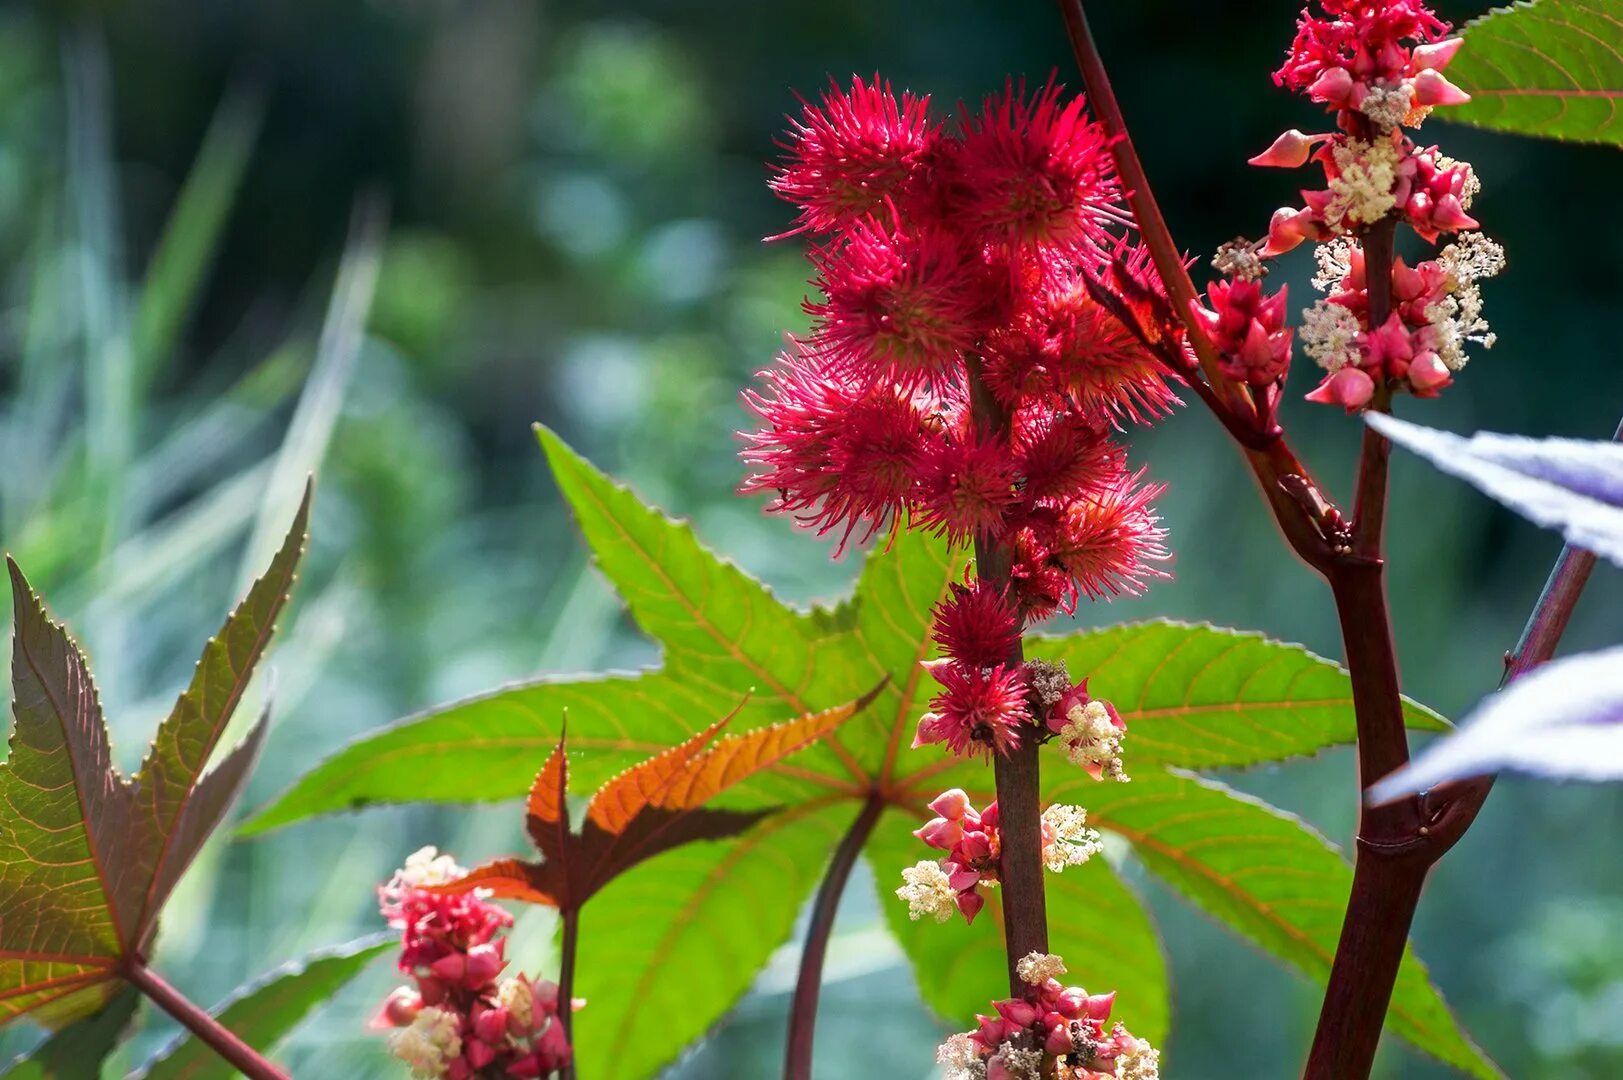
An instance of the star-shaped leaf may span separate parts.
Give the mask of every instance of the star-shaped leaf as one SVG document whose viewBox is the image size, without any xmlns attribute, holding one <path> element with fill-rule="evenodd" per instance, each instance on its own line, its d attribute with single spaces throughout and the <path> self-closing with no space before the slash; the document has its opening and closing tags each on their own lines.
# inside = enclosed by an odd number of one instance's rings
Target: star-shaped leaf
<svg viewBox="0 0 1623 1080">
<path fill-rule="evenodd" d="M 162 724 L 137 775 L 125 779 L 114 767 L 100 703 L 85 656 L 60 624 L 53 621 L 15 563 L 9 561 L 15 614 L 13 661 L 14 724 L 8 758 L 0 767 L 0 1013 L 0 1022 L 31 1011 L 47 1023 L 62 1023 L 93 1011 L 113 993 L 123 964 L 143 960 L 166 898 L 235 798 L 264 739 L 265 717 L 208 772 L 204 772 L 266 646 L 295 576 L 308 521 L 308 491 L 286 540 L 268 569 L 205 648 L 191 683 Z"/>
<path fill-rule="evenodd" d="M 654 856 L 698 840 L 717 840 L 739 836 L 776 808 L 740 810 L 711 808 L 704 804 L 759 771 L 833 732 L 873 700 L 872 692 L 852 703 L 708 744 L 733 717 L 721 719 L 682 742 L 612 777 L 590 797 L 578 832 L 572 826 L 568 806 L 567 735 L 562 735 L 536 777 L 526 802 L 526 830 L 543 858 L 538 863 L 506 858 L 484 864 L 439 891 L 465 892 L 478 887 L 497 896 L 574 911 L 620 874 Z"/>
<path fill-rule="evenodd" d="M 595 1003 L 575 1018 L 582 1075 L 616 1078 L 649 1077 L 732 1007 L 789 932 L 842 834 L 871 798 L 887 805 L 866 847 L 890 919 L 928 1004 L 953 1024 L 964 1024 L 1004 983 L 1000 914 L 995 893 L 973 926 L 910 923 L 892 893 L 902 868 L 931 855 L 910 833 L 928 815 L 925 803 L 947 787 L 986 790 L 992 779 L 986 763 L 948 758 L 939 748 L 909 749 L 914 729 L 935 689 L 920 663 L 937 655 L 928 634 L 932 608 L 966 572 L 966 558 L 927 536 L 907 532 L 866 558 L 852 598 L 834 609 L 797 610 L 699 543 L 689 526 L 650 508 L 543 429 L 542 446 L 600 569 L 624 599 L 639 627 L 663 647 L 663 667 L 642 673 L 539 679 L 436 710 L 362 738 L 317 767 L 248 824 L 247 832 L 264 832 L 310 816 L 381 803 L 425 800 L 460 802 L 520 797 L 530 786 L 529 765 L 557 746 L 562 710 L 568 709 L 574 778 L 593 787 L 650 754 L 686 740 L 751 688 L 756 691 L 732 723 L 747 730 L 829 708 L 888 678 L 872 705 L 829 739 L 742 782 L 738 792 L 784 809 L 738 840 L 694 846 L 626 874 L 595 898 L 584 919 L 576 991 Z M 1128 770 L 1231 768 L 1288 760 L 1356 739 L 1350 682 L 1340 667 L 1299 647 L 1211 626 L 1154 621 L 1030 640 L 1029 655 L 1065 660 L 1072 674 L 1115 702 L 1129 725 Z M 1051 878 L 1050 939 L 1076 980 L 1091 989 L 1119 988 L 1119 1013 L 1138 1035 L 1156 1041 L 1167 1031 L 1169 986 L 1153 927 L 1132 892 L 1101 861 Z M 1479 1067 L 1480 1055 L 1461 1036 L 1430 1048 L 1461 1068 Z M 1346 900 L 1340 878 L 1322 875 L 1315 903 L 1339 911 Z M 1444 1008 L 1424 974 L 1403 984 L 1420 1009 Z M 1434 712 L 1407 702 L 1410 726 L 1436 731 L 1448 727 Z M 1097 917 L 1107 910 L 1121 943 L 1102 949 Z M 1252 927 L 1232 908 L 1220 918 L 1242 935 Z M 1044 765 L 1050 779 L 1072 779 L 1055 754 Z M 634 1027 L 640 1034 L 632 1048 L 618 1034 Z M 1067 800 L 1089 805 L 1087 785 Z"/>
</svg>

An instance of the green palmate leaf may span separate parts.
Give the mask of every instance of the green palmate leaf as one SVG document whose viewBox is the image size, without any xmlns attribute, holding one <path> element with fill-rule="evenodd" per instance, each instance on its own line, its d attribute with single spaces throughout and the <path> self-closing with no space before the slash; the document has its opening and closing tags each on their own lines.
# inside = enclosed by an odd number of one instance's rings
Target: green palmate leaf
<svg viewBox="0 0 1623 1080">
<path fill-rule="evenodd" d="M 789 938 L 802 905 L 816 885 L 829 853 L 858 810 L 843 799 L 824 797 L 774 815 L 738 840 L 686 846 L 622 875 L 592 899 L 582 912 L 580 953 L 575 990 L 589 1005 L 574 1017 L 575 1048 L 581 1077 L 609 1080 L 653 1076 L 686 1044 L 706 1032 L 750 986 L 775 949 Z"/>
<path fill-rule="evenodd" d="M 62 1028 L 25 1056 L 15 1060 L 0 1073 L 7 1080 L 85 1080 L 99 1075 L 103 1062 L 123 1036 L 133 1018 L 140 1001 L 140 995 L 133 987 L 123 986 L 99 1010 Z"/>
<path fill-rule="evenodd" d="M 1092 825 L 1128 839 L 1142 863 L 1198 906 L 1270 954 L 1322 983 L 1327 979 L 1352 881 L 1352 869 L 1328 841 L 1296 818 L 1218 783 L 1159 770 L 1139 770 L 1130 784 L 1103 784 L 1053 769 L 1046 796 L 1053 801 L 1086 805 Z M 1388 1029 L 1420 1049 L 1469 1074 L 1491 1078 L 1501 1074 L 1464 1035 L 1414 954 L 1407 952 L 1398 977 L 1388 1017 Z"/>
<path fill-rule="evenodd" d="M 378 935 L 332 949 L 321 950 L 275 970 L 235 992 L 212 1012 L 221 1023 L 258 1052 L 268 1053 L 310 1013 L 355 977 L 373 959 L 398 945 L 392 935 Z M 137 1080 L 228 1080 L 237 1074 L 232 1067 L 194 1036 L 186 1032 L 158 1053 L 136 1074 Z"/>
<path fill-rule="evenodd" d="M 1465 44 L 1446 72 L 1449 78 L 1472 95 L 1470 103 L 1442 111 L 1441 118 L 1517 133 L 1552 138 L 1623 145 L 1623 6 L 1615 0 L 1535 0 L 1492 12 L 1464 28 Z"/>
<path fill-rule="evenodd" d="M 1158 936 L 1139 900 L 1101 858 L 1047 877 L 1050 948 L 1068 963 L 1067 980 L 1096 992 L 1119 991 L 1113 1016 L 1140 1037 L 1160 1043 L 1169 1029 L 1168 977 Z M 960 1028 L 969 1028 L 976 1013 L 986 1013 L 990 999 L 1006 996 L 1007 970 L 998 890 L 986 890 L 987 905 L 967 928 L 957 916 L 942 926 L 931 920 L 910 921 L 906 907 L 894 895 L 902 870 L 932 855 L 911 833 L 922 823 L 921 817 L 888 810 L 866 849 L 889 925 L 917 970 L 920 996 L 936 1012 Z"/>
<path fill-rule="evenodd" d="M 263 736 L 264 721 L 206 775 L 202 772 L 268 638 L 271 621 L 284 602 L 304 536 L 308 496 L 278 557 L 206 649 L 192 685 L 160 727 L 147 760 L 133 781 L 115 771 L 97 693 L 84 656 L 62 627 L 52 621 L 15 564 L 10 563 L 16 627 L 13 652 L 14 722 L 9 756 L 0 769 L 0 800 L 8 811 L 0 829 L 0 1021 L 35 1010 L 48 1022 L 66 1022 L 95 1009 L 113 991 L 127 957 L 144 955 L 167 895 L 239 791 Z"/>
<path fill-rule="evenodd" d="M 1354 741 L 1356 734 L 1350 683 L 1342 667 L 1297 646 L 1280 643 L 1255 634 L 1214 627 L 1156 620 L 1066 636 L 1034 638 L 1028 642 L 1028 656 L 1065 661 L 1073 675 L 1088 675 L 1090 693 L 1111 701 L 1129 724 L 1128 752 L 1134 765 L 1163 764 L 1187 768 L 1238 767 L 1279 760 Z M 1405 713 L 1410 728 L 1444 731 L 1449 725 L 1426 707 L 1406 700 Z"/>
<path fill-rule="evenodd" d="M 633 923 L 649 920 L 637 941 L 681 959 L 674 989 L 649 991 L 681 997 L 682 1022 L 639 1026 L 635 1051 L 615 1060 L 613 1075 L 647 1075 L 725 1013 L 783 933 L 847 824 L 871 795 L 898 809 L 883 816 L 867 849 L 881 876 L 880 887 L 929 1003 L 960 1026 L 1004 986 L 998 910 L 990 906 L 972 928 L 908 925 L 904 906 L 892 896 L 901 867 L 930 856 L 907 813 L 947 787 L 990 788 L 991 772 L 982 762 L 958 762 L 936 748 L 910 749 L 913 732 L 937 687 L 918 664 L 936 655 L 927 633 L 932 609 L 966 570 L 965 558 L 930 537 L 909 532 L 867 557 L 852 600 L 834 611 L 797 611 L 702 546 L 686 524 L 671 520 L 595 469 L 550 433 L 542 432 L 543 447 L 601 569 L 625 599 L 636 622 L 664 649 L 664 667 L 637 675 L 550 680 L 519 685 L 426 714 L 359 741 L 310 773 L 249 825 L 259 832 L 315 815 L 383 802 L 490 800 L 522 796 L 558 738 L 566 708 L 571 747 L 590 750 L 568 762 L 575 781 L 592 786 L 654 751 L 687 738 L 755 690 L 730 727 L 740 733 L 851 701 L 888 677 L 872 704 L 837 731 L 838 742 L 813 747 L 738 786 L 739 801 L 785 809 L 738 841 L 693 847 L 638 868 L 603 891 L 585 910 L 581 950 L 614 949 L 620 967 L 634 968 Z M 1353 740 L 1350 683 L 1338 667 L 1295 646 L 1208 627 L 1156 622 L 1033 641 L 1032 654 L 1062 659 L 1100 695 L 1116 697 L 1133 727 L 1128 742 L 1130 768 L 1233 766 L 1280 760 Z M 1089 989 L 1118 989 L 1121 1015 L 1143 1035 L 1165 1031 L 1168 1007 L 1164 969 L 1150 924 L 1131 893 L 1100 863 L 1053 879 L 1054 944 Z M 704 879 L 706 895 L 726 893 L 712 873 L 739 881 L 766 932 L 745 934 L 732 952 L 709 939 L 722 926 L 697 907 L 676 921 L 669 898 L 693 892 L 683 873 Z M 579 1015 L 578 1053 L 610 1055 L 593 1041 L 608 1037 L 623 1050 L 618 1011 Z M 790 848 L 756 844 L 781 822 L 798 837 Z M 1126 945 L 1101 950 L 1097 927 L 1118 927 Z M 625 983 L 615 980 L 589 999 L 622 1002 Z M 1444 727 L 1433 713 L 1411 705 L 1411 725 Z"/>
</svg>

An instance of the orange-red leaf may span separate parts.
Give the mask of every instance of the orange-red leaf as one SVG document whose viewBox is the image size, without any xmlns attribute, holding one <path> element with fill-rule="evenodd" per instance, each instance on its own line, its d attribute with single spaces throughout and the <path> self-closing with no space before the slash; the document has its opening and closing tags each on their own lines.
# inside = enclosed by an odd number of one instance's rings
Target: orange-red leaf
<svg viewBox="0 0 1623 1080">
<path fill-rule="evenodd" d="M 635 816 L 651 804 L 657 804 L 669 787 L 680 779 L 700 750 L 736 712 L 735 708 L 734 713 L 702 730 L 683 742 L 626 770 L 607 781 L 594 795 L 587 808 L 587 820 L 601 830 L 613 834 L 622 832 Z"/>
<path fill-rule="evenodd" d="M 529 794 L 526 808 L 528 816 L 548 824 L 554 824 L 566 820 L 567 763 L 563 736 L 559 743 L 546 760 L 537 776 Z"/>
<path fill-rule="evenodd" d="M 510 899 L 547 906 L 557 907 L 560 899 L 534 881 L 540 866 L 516 859 L 498 859 L 477 867 L 461 878 L 430 887 L 428 891 L 449 894 L 460 894 L 479 889 L 487 890 L 495 898 Z"/>
<path fill-rule="evenodd" d="M 676 774 L 651 803 L 658 807 L 668 809 L 693 809 L 755 773 L 772 765 L 832 731 L 861 710 L 875 695 L 871 693 L 863 699 L 794 720 L 723 739 Z"/>
<path fill-rule="evenodd" d="M 648 858 L 689 842 L 727 838 L 748 830 L 773 809 L 729 810 L 703 808 L 705 801 L 834 730 L 871 701 L 878 689 L 856 702 L 720 741 L 708 750 L 702 749 L 738 710 L 681 743 L 613 777 L 592 796 L 580 833 L 570 831 L 566 802 L 567 768 L 564 737 L 543 765 L 528 796 L 526 825 L 543 858 L 539 863 L 507 859 L 486 863 L 458 881 L 432 887 L 435 892 L 460 893 L 483 887 L 495 895 L 574 911 L 618 874 Z"/>
</svg>

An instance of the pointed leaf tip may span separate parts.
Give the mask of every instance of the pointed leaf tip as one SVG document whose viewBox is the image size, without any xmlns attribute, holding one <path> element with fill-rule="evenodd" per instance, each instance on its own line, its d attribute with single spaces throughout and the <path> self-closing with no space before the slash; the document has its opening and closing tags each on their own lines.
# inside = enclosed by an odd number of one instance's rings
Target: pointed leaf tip
<svg viewBox="0 0 1623 1080">
<path fill-rule="evenodd" d="M 1623 780 L 1623 646 L 1549 662 L 1484 700 L 1455 734 L 1435 742 L 1406 767 L 1377 782 L 1367 794 L 1371 804 L 1386 802 L 1449 782 L 1501 771 L 1514 771 L 1551 778 L 1598 781 Z"/>
<path fill-rule="evenodd" d="M 1459 478 L 1540 526 L 1560 530 L 1568 542 L 1623 566 L 1623 444 L 1562 438 L 1536 439 L 1482 432 L 1467 438 L 1371 412 L 1365 421 L 1379 433 L 1419 455 L 1441 470 Z"/>
</svg>

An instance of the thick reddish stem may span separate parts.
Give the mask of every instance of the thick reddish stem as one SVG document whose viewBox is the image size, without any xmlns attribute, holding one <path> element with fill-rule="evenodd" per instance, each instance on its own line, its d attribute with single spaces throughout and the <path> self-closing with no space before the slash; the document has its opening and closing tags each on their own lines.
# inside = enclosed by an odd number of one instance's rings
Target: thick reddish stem
<svg viewBox="0 0 1623 1080">
<path fill-rule="evenodd" d="M 1564 546 L 1517 644 L 1506 656 L 1504 684 L 1551 658 L 1596 562 L 1595 554 L 1569 545 Z M 1623 422 L 1613 435 L 1613 441 L 1623 441 Z"/>
<path fill-rule="evenodd" d="M 561 1080 L 574 1080 L 575 1074 L 572 1019 L 573 1009 L 572 991 L 575 965 L 578 951 L 579 908 L 560 909 L 561 934 L 558 1009 L 557 1017 L 565 1036 L 571 1047 L 571 1059 L 561 1070 Z"/>
<path fill-rule="evenodd" d="M 289 1080 L 288 1075 L 270 1064 L 267 1060 L 209 1013 L 186 998 L 142 962 L 131 960 L 122 970 L 124 977 L 154 1002 L 194 1033 L 234 1068 L 251 1080 Z"/>
<path fill-rule="evenodd" d="M 1011 993 L 1018 997 L 1027 987 L 1016 971 L 1018 961 L 1030 952 L 1048 952 L 1048 940 L 1041 826 L 1039 746 L 1029 731 L 1017 747 L 1006 753 L 992 753 L 1002 847 L 999 868 L 1006 951 Z M 972 417 L 981 434 L 1007 439 L 1010 419 L 985 386 L 978 361 L 970 358 Z M 975 542 L 976 571 L 980 579 L 1005 587 L 1010 581 L 1010 553 L 986 535 L 977 535 Z M 1017 639 L 1006 662 L 1016 666 L 1024 664 L 1023 642 Z"/>
<path fill-rule="evenodd" d="M 811 1080 L 816 1017 L 826 953 L 841 896 L 855 862 L 870 836 L 885 806 L 885 799 L 876 791 L 870 797 L 837 848 L 815 899 L 791 1007 L 784 1071 L 785 1080 Z"/>
</svg>

